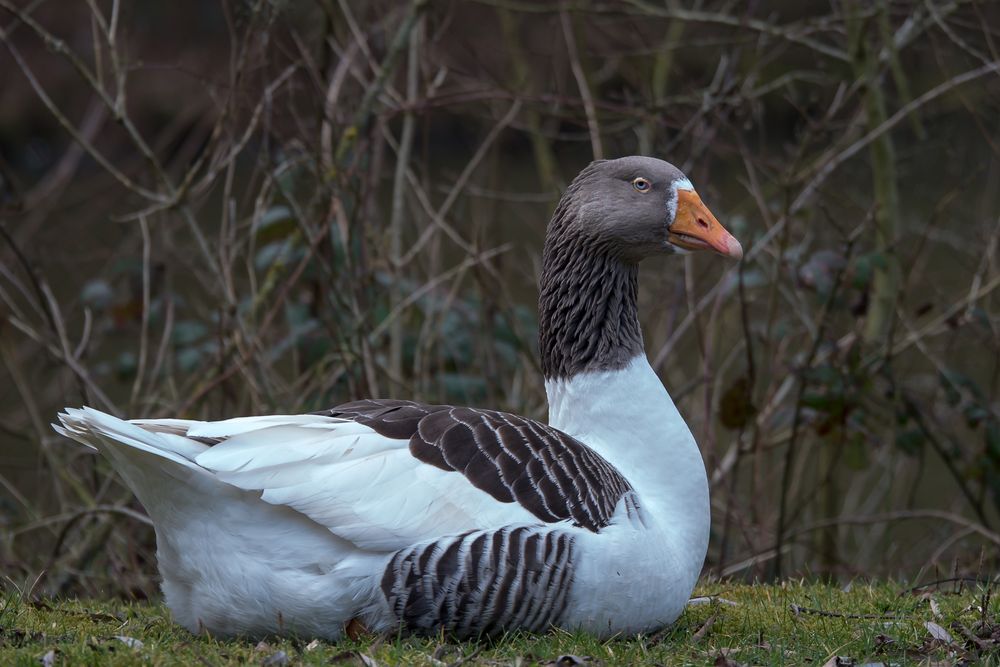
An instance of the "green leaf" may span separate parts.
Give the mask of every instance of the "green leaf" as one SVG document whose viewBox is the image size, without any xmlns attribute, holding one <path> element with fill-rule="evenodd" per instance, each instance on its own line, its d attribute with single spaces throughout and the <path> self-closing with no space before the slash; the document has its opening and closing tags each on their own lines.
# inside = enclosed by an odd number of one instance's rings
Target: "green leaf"
<svg viewBox="0 0 1000 667">
<path fill-rule="evenodd" d="M 277 205 L 270 208 L 258 219 L 254 223 L 253 229 L 258 244 L 267 244 L 286 239 L 296 230 L 297 224 L 290 209 L 282 205 Z"/>
<path fill-rule="evenodd" d="M 827 364 L 816 366 L 807 370 L 806 377 L 811 384 L 816 384 L 828 387 L 838 387 L 842 385 L 842 376 L 839 370 Z"/>
<path fill-rule="evenodd" d="M 189 372 L 198 367 L 202 359 L 202 351 L 196 347 L 189 347 L 181 350 L 177 353 L 176 358 L 177 365 L 183 372 Z"/>
<path fill-rule="evenodd" d="M 821 393 L 815 392 L 807 392 L 803 394 L 801 402 L 803 406 L 828 413 L 834 413 L 842 411 L 844 404 L 842 396 L 833 393 L 825 392 Z"/>
<path fill-rule="evenodd" d="M 867 445 L 863 434 L 857 433 L 845 442 L 844 455 L 844 461 L 847 466 L 854 470 L 861 470 L 866 468 L 869 462 L 868 458 Z"/>
<path fill-rule="evenodd" d="M 918 454 L 923 447 L 926 441 L 924 434 L 919 428 L 912 428 L 897 432 L 895 439 L 895 445 L 905 453 L 912 456 Z"/>
<path fill-rule="evenodd" d="M 946 374 L 942 373 L 939 377 L 940 383 L 945 395 L 945 399 L 950 406 L 953 407 L 957 406 L 961 401 L 961 394 L 958 390 L 954 381 L 953 378 Z"/>
<path fill-rule="evenodd" d="M 263 272 L 282 265 L 288 266 L 301 260 L 305 255 L 306 249 L 300 245 L 292 243 L 291 239 L 287 239 L 266 244 L 259 248 L 254 258 L 254 266 L 258 271 Z"/>
<path fill-rule="evenodd" d="M 721 423 L 727 428 L 735 430 L 745 427 L 749 421 L 753 418 L 757 411 L 751 400 L 751 385 L 748 377 L 744 376 L 735 380 L 725 391 L 720 398 L 719 413 Z"/>
<path fill-rule="evenodd" d="M 94 279 L 86 283 L 81 290 L 81 300 L 89 306 L 99 309 L 104 309 L 110 306 L 114 299 L 114 292 L 111 286 L 107 281 L 100 279 Z"/>
<path fill-rule="evenodd" d="M 292 212 L 287 206 L 279 205 L 275 205 L 265 211 L 255 225 L 255 229 L 259 231 L 282 221 L 292 219 Z"/>
<path fill-rule="evenodd" d="M 821 250 L 813 253 L 810 257 L 798 270 L 798 277 L 801 284 L 806 287 L 811 288 L 821 295 L 828 295 L 832 289 L 838 274 L 844 265 L 845 259 L 841 254 L 830 250 Z"/>
<path fill-rule="evenodd" d="M 967 424 L 971 428 L 976 428 L 982 421 L 990 416 L 990 413 L 981 406 L 973 403 L 966 406 L 963 410 L 963 414 Z"/>
<path fill-rule="evenodd" d="M 115 362 L 115 372 L 119 379 L 126 380 L 133 378 L 137 370 L 137 358 L 134 352 L 130 351 L 123 351 L 118 356 Z"/>
<path fill-rule="evenodd" d="M 179 346 L 184 346 L 193 344 L 205 336 L 208 330 L 206 326 L 201 322 L 190 320 L 185 320 L 176 323 L 173 329 L 172 338 L 174 345 Z"/>
</svg>

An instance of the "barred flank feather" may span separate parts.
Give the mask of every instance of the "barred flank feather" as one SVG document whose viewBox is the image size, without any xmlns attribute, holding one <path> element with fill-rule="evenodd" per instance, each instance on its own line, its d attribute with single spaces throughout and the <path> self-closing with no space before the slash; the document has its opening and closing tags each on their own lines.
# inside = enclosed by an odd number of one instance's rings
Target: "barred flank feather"
<svg viewBox="0 0 1000 667">
<path fill-rule="evenodd" d="M 381 587 L 391 610 L 405 629 L 416 632 L 442 628 L 461 636 L 495 634 L 511 628 L 540 631 L 559 624 L 566 606 L 573 571 L 573 540 L 568 533 L 539 526 L 518 526 L 492 531 L 473 531 L 400 550 L 394 555 L 383 574 Z"/>
</svg>

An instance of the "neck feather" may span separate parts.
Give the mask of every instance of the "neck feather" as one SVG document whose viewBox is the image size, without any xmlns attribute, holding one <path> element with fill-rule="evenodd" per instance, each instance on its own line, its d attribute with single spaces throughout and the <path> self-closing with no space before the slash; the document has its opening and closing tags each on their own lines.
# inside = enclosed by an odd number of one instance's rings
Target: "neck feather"
<svg viewBox="0 0 1000 667">
<path fill-rule="evenodd" d="M 553 233 L 551 227 L 543 253 L 543 269 L 540 283 L 539 314 L 540 345 L 542 369 L 546 379 L 568 378 L 580 372 L 615 370 L 623 368 L 644 349 L 637 313 L 637 265 L 613 254 L 598 244 L 566 234 Z"/>
</svg>

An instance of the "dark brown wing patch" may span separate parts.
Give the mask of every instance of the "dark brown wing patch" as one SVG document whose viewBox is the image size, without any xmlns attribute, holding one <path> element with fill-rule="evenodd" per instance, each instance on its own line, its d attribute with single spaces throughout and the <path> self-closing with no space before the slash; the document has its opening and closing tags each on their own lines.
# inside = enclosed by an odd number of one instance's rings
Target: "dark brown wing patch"
<svg viewBox="0 0 1000 667">
<path fill-rule="evenodd" d="M 321 414 L 358 421 L 387 437 L 409 440 L 410 452 L 419 460 L 442 469 L 461 473 L 475 486 L 502 502 L 517 502 L 546 523 L 567 520 L 595 532 L 608 524 L 618 502 L 632 487 L 619 471 L 580 441 L 545 424 L 518 416 L 497 411 L 439 405 L 426 405 L 402 400 L 364 400 L 338 406 Z"/>
<path fill-rule="evenodd" d="M 404 400 L 382 399 L 366 399 L 340 405 L 318 414 L 349 419 L 370 427 L 381 435 L 396 439 L 409 439 L 416 431 L 421 420 L 429 415 L 442 410 L 448 410 L 451 406 L 437 405 L 426 405 Z"/>
</svg>

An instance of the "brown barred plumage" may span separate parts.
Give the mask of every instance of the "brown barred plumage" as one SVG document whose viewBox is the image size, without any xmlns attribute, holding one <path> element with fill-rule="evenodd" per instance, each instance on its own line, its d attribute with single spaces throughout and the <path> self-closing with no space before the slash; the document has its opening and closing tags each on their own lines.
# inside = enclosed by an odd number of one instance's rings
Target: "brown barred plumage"
<svg viewBox="0 0 1000 667">
<path fill-rule="evenodd" d="M 595 533 L 607 525 L 619 501 L 632 487 L 616 468 L 578 440 L 543 423 L 500 411 L 441 405 L 426 405 L 408 401 L 371 399 L 341 405 L 320 414 L 357 421 L 388 437 L 409 440 L 410 451 L 417 459 L 445 470 L 461 472 L 475 486 L 502 502 L 517 502 L 542 521 L 549 523 L 568 520 Z"/>
</svg>

